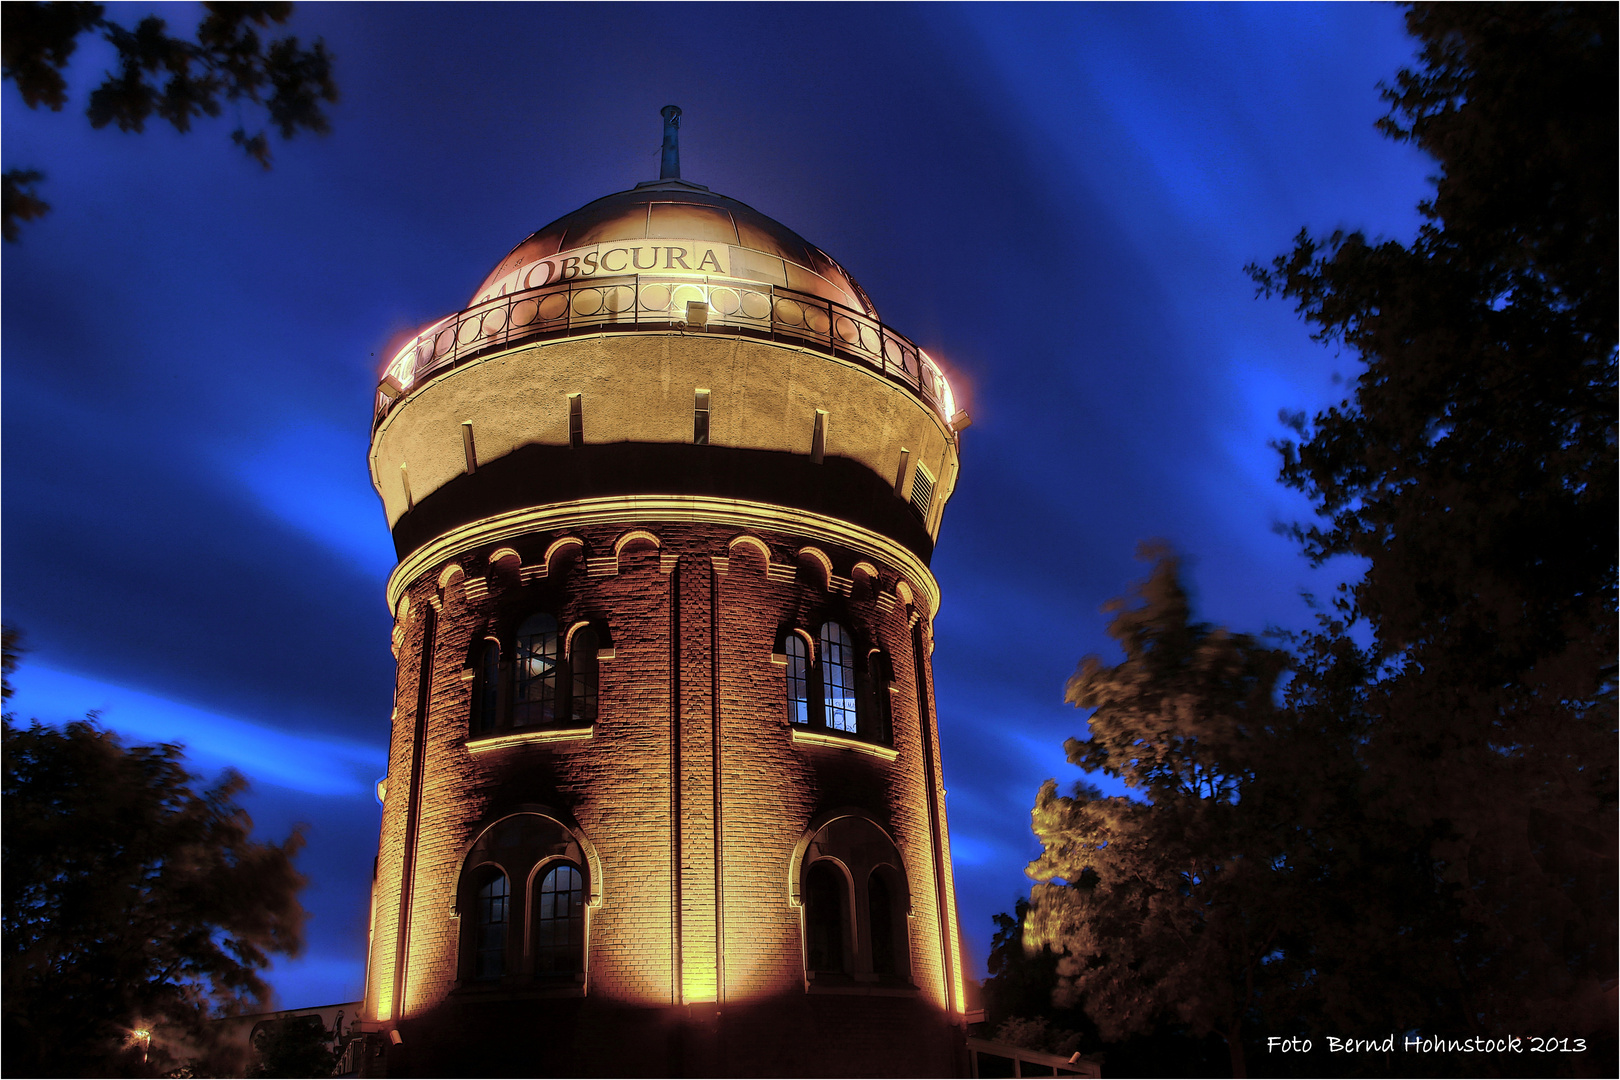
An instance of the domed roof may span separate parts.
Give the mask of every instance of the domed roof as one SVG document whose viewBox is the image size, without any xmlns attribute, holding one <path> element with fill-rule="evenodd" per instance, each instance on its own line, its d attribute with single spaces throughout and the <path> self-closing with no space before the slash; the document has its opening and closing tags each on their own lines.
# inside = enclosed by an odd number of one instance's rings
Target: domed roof
<svg viewBox="0 0 1620 1080">
<path fill-rule="evenodd" d="M 584 268 L 593 276 L 657 268 L 659 272 L 737 278 L 782 286 L 828 299 L 878 319 L 877 312 L 864 291 L 835 260 L 785 226 L 738 201 L 709 191 L 706 187 L 674 178 L 638 184 L 634 189 L 602 197 L 540 229 L 518 244 L 490 273 L 473 296 L 469 307 L 492 297 L 550 282 L 560 276 L 569 256 L 578 255 L 571 267 L 577 274 Z M 686 240 L 702 247 L 689 252 L 685 247 L 665 247 L 665 261 L 660 265 L 657 253 L 660 240 Z M 622 249 L 611 246 L 618 241 L 645 241 Z M 614 254 L 623 265 L 609 268 L 607 259 Z M 550 263 L 543 275 L 535 276 L 540 263 Z"/>
</svg>

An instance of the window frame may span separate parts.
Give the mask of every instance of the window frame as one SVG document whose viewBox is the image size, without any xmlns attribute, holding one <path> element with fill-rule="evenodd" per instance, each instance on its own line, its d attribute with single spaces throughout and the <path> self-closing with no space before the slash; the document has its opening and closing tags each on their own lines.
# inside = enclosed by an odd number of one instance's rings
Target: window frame
<svg viewBox="0 0 1620 1080">
<path fill-rule="evenodd" d="M 471 936 L 468 978 L 474 984 L 498 983 L 512 973 L 511 954 L 513 936 L 511 932 L 512 923 L 513 893 L 510 876 L 503 867 L 494 863 L 484 863 L 472 869 L 467 893 L 472 906 L 473 932 Z M 485 900 L 498 900 L 502 917 L 498 922 L 485 919 L 486 910 L 492 906 Z M 492 948 L 485 941 L 489 927 L 501 927 L 500 943 Z M 497 882 L 503 883 L 505 888 L 502 896 L 486 898 L 484 892 Z M 484 970 L 484 960 L 491 955 L 499 956 L 499 970 L 490 972 Z"/>
<path fill-rule="evenodd" d="M 456 885 L 457 951 L 455 992 L 473 994 L 514 991 L 545 996 L 576 996 L 586 992 L 590 966 L 591 909 L 602 899 L 595 891 L 597 857 L 575 822 L 565 821 L 547 808 L 529 807 L 485 821 L 466 851 Z M 569 970 L 560 971 L 542 955 L 539 917 L 543 909 L 542 892 L 549 877 L 563 866 L 572 871 L 574 888 L 565 891 L 570 907 L 564 952 Z M 488 922 L 488 900 L 481 893 L 497 878 L 505 879 L 504 924 Z M 488 925 L 499 925 L 503 932 L 501 972 L 491 971 L 487 958 L 495 947 L 484 936 Z"/>
<path fill-rule="evenodd" d="M 470 684 L 467 712 L 467 739 L 470 745 L 527 732 L 589 732 L 601 716 L 600 664 L 603 658 L 612 656 L 611 639 L 605 621 L 595 618 L 574 620 L 570 629 L 548 609 L 533 609 L 516 626 L 500 636 L 491 631 L 476 639 L 469 653 L 466 676 Z M 532 659 L 525 638 L 550 637 L 542 646 L 539 659 L 550 664 L 550 671 L 525 678 L 523 666 Z M 524 702 L 519 696 L 536 681 L 550 682 L 549 692 L 542 684 L 539 697 Z M 544 618 L 551 626 L 525 635 L 524 630 Z M 492 680 L 488 662 L 495 657 L 495 672 Z M 493 699 L 493 718 L 488 714 Z"/>
<path fill-rule="evenodd" d="M 802 628 L 787 626 L 779 629 L 776 661 L 784 666 L 783 706 L 785 722 L 790 729 L 821 733 L 891 748 L 893 744 L 892 712 L 887 699 L 879 700 L 874 695 L 889 693 L 887 669 L 878 672 L 873 656 L 888 657 L 880 647 L 863 650 L 849 626 L 834 617 L 817 620 L 815 637 Z M 838 725 L 840 713 L 848 726 Z"/>
<path fill-rule="evenodd" d="M 527 959 L 530 972 L 536 980 L 556 981 L 577 979 L 584 972 L 589 894 L 587 870 L 579 863 L 566 857 L 543 858 L 535 867 L 530 877 L 530 894 L 527 917 Z M 565 892 L 570 898 L 571 913 L 564 921 L 571 926 L 571 936 L 577 932 L 577 940 L 567 943 L 574 949 L 573 964 L 565 970 L 553 968 L 541 969 L 542 954 L 555 954 L 555 947 L 541 944 L 540 926 L 543 921 L 558 922 L 554 915 L 549 921 L 544 914 L 545 908 L 543 899 L 546 883 L 559 872 L 565 870 L 574 874 L 574 887 Z M 552 895 L 561 895 L 554 890 Z"/>
</svg>

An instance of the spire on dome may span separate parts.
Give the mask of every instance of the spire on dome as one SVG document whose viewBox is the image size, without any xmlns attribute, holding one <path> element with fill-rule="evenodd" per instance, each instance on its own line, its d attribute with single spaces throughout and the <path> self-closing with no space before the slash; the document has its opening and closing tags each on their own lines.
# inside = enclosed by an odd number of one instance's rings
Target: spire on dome
<svg viewBox="0 0 1620 1080">
<path fill-rule="evenodd" d="M 667 105 L 661 111 L 664 123 L 660 180 L 680 179 L 678 131 L 682 111 L 679 106 Z"/>
</svg>

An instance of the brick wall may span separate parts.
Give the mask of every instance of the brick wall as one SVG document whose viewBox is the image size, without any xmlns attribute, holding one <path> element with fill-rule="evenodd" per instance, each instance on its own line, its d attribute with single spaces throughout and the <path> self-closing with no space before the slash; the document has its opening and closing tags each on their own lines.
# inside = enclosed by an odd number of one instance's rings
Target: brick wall
<svg viewBox="0 0 1620 1080">
<path fill-rule="evenodd" d="M 940 860 L 946 891 L 939 895 L 928 805 L 933 799 L 941 845 L 946 834 L 933 719 L 920 716 L 910 607 L 897 593 L 898 571 L 881 565 L 875 582 L 854 571 L 855 562 L 872 560 L 815 536 L 757 532 L 775 569 L 725 522 L 642 522 L 568 529 L 585 543 L 548 568 L 543 555 L 560 533 L 539 533 L 500 544 L 518 551 L 519 565 L 487 563 L 496 544 L 425 573 L 405 591 L 409 610 L 399 621 L 399 670 L 379 856 L 366 1014 L 378 1022 L 434 1014 L 467 998 L 457 981 L 462 925 L 454 909 L 464 859 L 483 828 L 503 815 L 528 809 L 570 822 L 600 860 L 599 901 L 589 911 L 587 996 L 593 1001 L 673 1008 L 719 1001 L 729 1041 L 757 1059 L 782 1033 L 751 1032 L 743 1017 L 773 1015 L 766 1003 L 794 1002 L 812 1029 L 837 1026 L 849 1051 L 877 1062 L 910 1039 L 945 1045 L 948 967 L 961 971 L 955 940 L 948 855 Z M 857 993 L 806 993 L 799 908 L 789 899 L 794 850 L 813 823 L 840 808 L 855 808 L 891 835 L 902 857 L 910 899 L 911 1004 Z M 508 661 L 513 628 L 535 610 L 552 613 L 564 629 L 583 619 L 603 620 L 611 633 L 612 655 L 600 663 L 600 714 L 590 738 L 469 750 L 470 663 L 486 633 L 501 637 Z M 880 647 L 892 657 L 892 761 L 851 748 L 796 744 L 786 720 L 784 666 L 771 660 L 781 625 L 814 630 L 827 617 L 845 624 L 861 653 Z M 425 718 L 418 716 L 421 661 L 433 622 L 430 690 Z M 415 856 L 406 882 L 406 836 L 414 795 L 419 795 Z M 615 540 L 634 526 L 656 535 L 625 547 L 612 573 Z M 418 722 L 424 729 L 419 794 L 410 785 Z M 832 561 L 832 577 L 796 555 L 809 544 Z M 403 1013 L 393 1007 L 397 965 L 405 959 Z M 933 791 L 925 781 L 928 754 L 935 755 Z M 401 889 L 408 889 L 407 925 L 401 925 Z"/>
</svg>

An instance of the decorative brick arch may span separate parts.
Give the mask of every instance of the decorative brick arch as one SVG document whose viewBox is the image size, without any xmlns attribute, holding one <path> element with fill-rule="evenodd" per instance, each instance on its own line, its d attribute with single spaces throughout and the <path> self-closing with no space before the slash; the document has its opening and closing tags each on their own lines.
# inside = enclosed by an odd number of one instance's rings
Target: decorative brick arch
<svg viewBox="0 0 1620 1080">
<path fill-rule="evenodd" d="M 737 554 L 739 548 L 747 548 L 757 551 L 763 561 L 761 566 L 768 566 L 770 562 L 770 551 L 768 545 L 757 537 L 750 534 L 742 534 L 731 539 L 728 544 L 728 556 Z"/>
<path fill-rule="evenodd" d="M 830 587 L 833 579 L 832 561 L 826 553 L 814 546 L 805 546 L 797 551 L 797 558 L 800 564 L 812 563 L 820 569 L 822 576 L 821 583 L 824 589 Z"/>
<path fill-rule="evenodd" d="M 654 533 L 645 529 L 632 529 L 620 535 L 614 543 L 614 556 L 617 560 L 629 545 L 637 541 L 647 541 L 656 549 L 661 549 L 661 541 Z"/>
<path fill-rule="evenodd" d="M 579 553 L 582 554 L 585 546 L 582 539 L 572 536 L 563 536 L 553 541 L 547 548 L 542 558 L 541 563 L 543 574 L 550 575 L 554 561 L 560 553 L 570 547 L 576 547 L 580 549 Z"/>
</svg>

